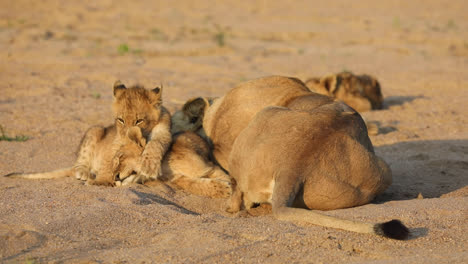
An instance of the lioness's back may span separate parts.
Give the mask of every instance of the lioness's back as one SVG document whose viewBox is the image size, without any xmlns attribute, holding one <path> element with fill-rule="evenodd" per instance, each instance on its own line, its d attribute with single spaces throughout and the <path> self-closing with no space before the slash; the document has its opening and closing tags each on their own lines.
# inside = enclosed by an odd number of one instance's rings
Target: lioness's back
<svg viewBox="0 0 468 264">
<path fill-rule="evenodd" d="M 278 76 L 269 76 L 245 82 L 240 84 L 231 90 L 223 97 L 218 99 L 207 111 L 205 115 L 203 126 L 208 137 L 213 141 L 214 147 L 214 155 L 221 166 L 227 169 L 227 159 L 234 141 L 239 134 L 259 111 L 268 106 L 285 106 L 291 101 L 300 96 L 306 95 L 311 93 L 300 80 L 293 78 Z"/>
</svg>

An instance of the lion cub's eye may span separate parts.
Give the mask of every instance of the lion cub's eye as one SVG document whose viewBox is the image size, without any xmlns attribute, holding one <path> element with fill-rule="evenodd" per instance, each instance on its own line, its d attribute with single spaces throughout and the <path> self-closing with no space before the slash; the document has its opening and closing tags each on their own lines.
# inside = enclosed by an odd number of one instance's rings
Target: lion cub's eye
<svg viewBox="0 0 468 264">
<path fill-rule="evenodd" d="M 139 125 L 143 123 L 144 121 L 144 119 L 138 119 L 135 123 L 135 125 Z"/>
<path fill-rule="evenodd" d="M 190 119 L 190 123 L 191 123 L 193 124 L 197 122 L 198 118 L 197 117 L 193 117 Z"/>
<path fill-rule="evenodd" d="M 121 118 L 117 118 L 117 121 L 121 123 L 121 124 L 125 124 L 125 121 Z"/>
</svg>

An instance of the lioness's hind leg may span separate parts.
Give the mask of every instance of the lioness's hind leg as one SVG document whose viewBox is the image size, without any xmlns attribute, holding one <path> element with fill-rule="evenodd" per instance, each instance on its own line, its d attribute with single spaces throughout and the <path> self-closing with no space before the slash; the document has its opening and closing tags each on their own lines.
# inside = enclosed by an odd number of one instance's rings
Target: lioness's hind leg
<svg viewBox="0 0 468 264">
<path fill-rule="evenodd" d="M 377 195 L 383 193 L 392 183 L 392 172 L 390 168 L 384 160 L 377 156 L 376 155 L 377 162 L 377 166 L 378 166 L 382 176 L 382 180 L 381 184 L 376 193 Z"/>
<path fill-rule="evenodd" d="M 77 159 L 73 168 L 75 177 L 80 180 L 87 180 L 92 177 L 91 171 L 93 158 L 96 148 L 97 143 L 99 142 L 104 134 L 104 128 L 100 127 L 91 127 L 85 134 L 82 140 L 79 148 L 78 155 Z"/>
</svg>

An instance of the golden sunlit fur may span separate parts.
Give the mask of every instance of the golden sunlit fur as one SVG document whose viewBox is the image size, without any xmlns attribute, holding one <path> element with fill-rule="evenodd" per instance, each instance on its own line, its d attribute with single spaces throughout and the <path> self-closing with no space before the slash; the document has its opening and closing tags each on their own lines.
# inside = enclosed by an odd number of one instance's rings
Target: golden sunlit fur
<svg viewBox="0 0 468 264">
<path fill-rule="evenodd" d="M 152 90 L 147 90 L 142 87 L 136 86 L 128 89 L 118 81 L 113 86 L 114 98 L 113 108 L 115 119 L 115 124 L 108 127 L 93 127 L 87 131 L 81 142 L 77 158 L 74 167 L 46 173 L 26 174 L 16 174 L 11 176 L 17 177 L 35 179 L 58 178 L 72 175 L 79 179 L 91 184 L 113 185 L 116 173 L 123 179 L 134 172 L 138 173 L 138 180 L 143 181 L 154 178 L 161 172 L 161 161 L 171 141 L 170 130 L 170 114 L 161 104 L 161 88 L 156 88 Z M 143 136 L 146 146 L 142 154 L 142 149 L 135 149 L 135 139 Z M 121 159 L 117 162 L 115 155 L 122 157 L 131 157 L 131 160 Z M 119 171 L 120 167 L 125 167 L 127 171 Z M 150 177 L 148 171 L 153 171 L 154 175 Z M 143 146 L 141 139 L 137 145 Z"/>
<path fill-rule="evenodd" d="M 176 111 L 172 117 L 173 142 L 163 165 L 163 174 L 165 178 L 184 190 L 195 194 L 213 197 L 228 197 L 231 193 L 231 186 L 230 177 L 220 167 L 213 163 L 212 150 L 210 145 L 205 139 L 206 137 L 202 125 L 204 114 L 207 107 L 215 100 L 211 98 L 195 98 L 187 101 L 180 111 Z"/>
<path fill-rule="evenodd" d="M 138 182 L 143 182 L 156 179 L 162 174 L 161 163 L 164 156 L 171 143 L 171 135 L 170 131 L 171 123 L 171 119 L 170 114 L 166 108 L 162 106 L 162 88 L 158 87 L 152 90 L 147 90 L 142 87 L 137 86 L 126 89 L 126 87 L 119 82 L 114 85 L 114 96 L 115 98 L 113 106 L 114 114 L 116 117 L 116 125 L 119 131 L 124 131 L 132 126 L 137 126 L 141 129 L 143 137 L 147 140 L 147 144 L 141 156 L 138 168 L 134 168 L 138 175 Z"/>
<path fill-rule="evenodd" d="M 203 114 L 205 106 L 205 99 L 197 98 L 187 102 L 182 109 L 173 115 L 172 120 L 174 134 L 172 143 L 163 160 L 162 167 L 162 175 L 159 179 L 170 183 L 186 191 L 194 194 L 216 198 L 217 197 L 228 197 L 231 193 L 231 185 L 229 176 L 218 166 L 213 163 L 211 149 L 209 145 L 199 133 L 204 134 L 202 127 Z M 125 185 L 135 181 L 136 174 L 123 180 L 122 184 Z M 206 103 L 209 103 L 207 99 Z"/>
<path fill-rule="evenodd" d="M 172 145 L 165 158 L 163 164 L 163 176 L 162 180 L 166 180 L 182 189 L 194 194 L 212 197 L 228 197 L 231 193 L 231 184 L 229 176 L 219 167 L 212 162 L 211 149 L 208 143 L 199 135 L 193 132 L 183 132 L 174 135 Z"/>
<path fill-rule="evenodd" d="M 87 171 L 82 170 L 83 168 L 75 165 L 74 167 L 56 170 L 51 172 L 27 174 L 12 174 L 7 176 L 14 178 L 41 179 L 50 179 L 78 175 L 83 176 L 79 173 L 87 173 L 86 184 L 91 185 L 99 185 L 114 186 L 116 176 L 121 175 L 129 175 L 134 173 L 132 168 L 136 167 L 142 152 L 146 143 L 144 139 L 142 141 L 141 130 L 137 127 L 131 127 L 124 136 L 118 134 L 115 126 L 110 126 L 105 128 L 96 126 L 89 129 L 82 141 L 82 146 L 86 144 L 87 148 L 81 148 L 81 155 L 85 155 L 86 159 L 90 161 Z"/>
<path fill-rule="evenodd" d="M 203 127 L 207 136 L 214 146 L 214 155 L 219 164 L 229 171 L 234 183 L 229 212 L 237 212 L 243 208 L 249 209 L 256 203 L 270 203 L 274 214 L 279 219 L 293 221 L 304 221 L 319 225 L 357 232 L 377 234 L 399 239 L 405 239 L 408 233 L 407 229 L 397 220 L 382 224 L 373 224 L 344 220 L 300 208 L 326 210 L 358 206 L 368 203 L 378 194 L 384 191 L 392 182 L 391 170 L 385 162 L 374 154 L 373 147 L 368 137 L 365 123 L 357 112 L 345 104 L 329 97 L 310 92 L 299 79 L 276 76 L 271 76 L 242 83 L 217 100 L 204 111 Z"/>
</svg>

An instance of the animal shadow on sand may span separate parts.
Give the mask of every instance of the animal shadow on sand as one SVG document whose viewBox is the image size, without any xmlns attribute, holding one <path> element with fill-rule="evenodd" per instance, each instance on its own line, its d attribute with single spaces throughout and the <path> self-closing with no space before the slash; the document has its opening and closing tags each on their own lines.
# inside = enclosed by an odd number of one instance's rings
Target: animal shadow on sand
<svg viewBox="0 0 468 264">
<path fill-rule="evenodd" d="M 375 148 L 377 155 L 381 156 L 391 167 L 393 174 L 393 184 L 382 194 L 377 197 L 374 202 L 379 203 L 394 200 L 405 200 L 417 198 L 420 193 L 423 198 L 437 198 L 443 195 L 460 189 L 468 185 L 468 144 L 468 140 L 437 140 L 433 141 L 422 141 L 400 142 L 395 144 L 380 146 Z"/>
<path fill-rule="evenodd" d="M 43 246 L 47 242 L 47 238 L 45 235 L 35 231 L 22 229 L 18 229 L 8 233 L 10 234 L 0 236 L 0 239 L 4 240 L 0 245 L 4 243 L 11 243 L 9 247 L 15 246 L 17 253 L 10 256 L 3 258 L 0 254 L 0 262 L 3 263 L 28 254 L 34 250 Z"/>
<path fill-rule="evenodd" d="M 131 190 L 132 192 L 137 195 L 138 199 L 134 200 L 133 203 L 137 205 L 147 205 L 157 203 L 157 204 L 168 205 L 172 207 L 172 209 L 176 211 L 184 214 L 195 215 L 199 215 L 199 213 L 194 212 L 187 209 L 173 202 L 166 199 L 155 194 L 143 192 L 132 189 Z"/>
<path fill-rule="evenodd" d="M 408 238 L 408 240 L 413 240 L 421 237 L 425 237 L 428 234 L 429 230 L 428 228 L 420 227 L 416 228 L 411 228 L 411 230 L 410 234 Z"/>
<path fill-rule="evenodd" d="M 391 125 L 387 126 L 383 126 L 381 122 L 379 121 L 372 121 L 372 123 L 375 123 L 377 125 L 378 129 L 378 134 L 387 134 L 399 130 L 396 127 Z M 393 123 L 396 124 L 400 123 L 397 121 Z"/>
<path fill-rule="evenodd" d="M 424 99 L 427 97 L 420 95 L 416 96 L 393 96 L 385 97 L 383 104 L 383 109 L 388 109 L 392 106 L 396 106 L 405 104 L 406 103 L 411 102 L 417 99 Z"/>
</svg>

